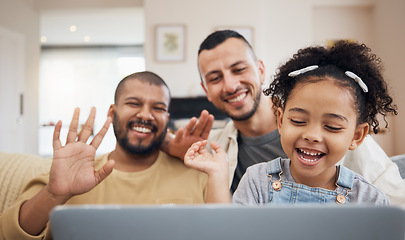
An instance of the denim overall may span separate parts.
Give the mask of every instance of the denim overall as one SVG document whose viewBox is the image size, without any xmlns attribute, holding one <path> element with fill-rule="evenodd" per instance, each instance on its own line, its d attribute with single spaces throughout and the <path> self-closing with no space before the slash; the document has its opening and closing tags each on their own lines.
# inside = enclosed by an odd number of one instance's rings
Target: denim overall
<svg viewBox="0 0 405 240">
<path fill-rule="evenodd" d="M 324 204 L 327 203 L 332 203 L 336 204 L 336 199 L 338 194 L 345 198 L 345 204 L 351 202 L 347 196 L 347 193 L 352 189 L 354 177 L 354 172 L 343 166 L 339 166 L 338 169 L 339 174 L 337 184 L 338 185 L 337 190 L 331 190 L 315 187 L 311 187 L 298 183 L 287 181 L 283 177 L 284 172 L 281 175 L 281 188 L 278 192 L 272 187 L 272 183 L 277 181 L 280 179 L 279 174 L 282 170 L 281 165 L 281 157 L 268 162 L 267 167 L 267 174 L 272 176 L 272 180 L 269 184 L 269 202 L 283 204 L 291 203 L 289 204 L 315 203 L 313 204 L 320 203 Z"/>
</svg>

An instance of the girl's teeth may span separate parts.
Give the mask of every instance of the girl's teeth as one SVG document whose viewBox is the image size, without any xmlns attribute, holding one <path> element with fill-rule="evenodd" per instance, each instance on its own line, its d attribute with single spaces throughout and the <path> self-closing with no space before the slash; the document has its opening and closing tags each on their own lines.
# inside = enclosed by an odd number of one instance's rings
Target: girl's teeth
<svg viewBox="0 0 405 240">
<path fill-rule="evenodd" d="M 313 162 L 317 160 L 318 159 L 306 159 L 306 158 L 302 156 L 300 157 L 306 161 Z"/>
<path fill-rule="evenodd" d="M 321 153 L 310 153 L 300 149 L 300 151 L 308 155 L 314 156 L 321 155 Z"/>
<path fill-rule="evenodd" d="M 319 159 L 323 156 L 323 153 L 322 152 L 314 153 L 306 152 L 305 150 L 299 149 L 299 154 L 302 159 L 306 161 L 313 162 L 317 161 Z M 309 156 L 311 156 L 311 159 L 307 158 Z M 305 157 L 306 155 L 307 157 Z"/>
</svg>

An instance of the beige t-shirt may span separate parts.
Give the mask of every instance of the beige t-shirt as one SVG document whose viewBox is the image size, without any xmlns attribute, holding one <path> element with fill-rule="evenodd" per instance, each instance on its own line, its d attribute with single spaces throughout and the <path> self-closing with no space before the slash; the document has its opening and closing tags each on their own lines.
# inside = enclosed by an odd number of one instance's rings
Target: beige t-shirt
<svg viewBox="0 0 405 240">
<path fill-rule="evenodd" d="M 82 204 L 166 204 L 170 203 L 177 204 L 200 204 L 205 202 L 206 195 L 207 179 L 206 174 L 199 172 L 184 165 L 181 161 L 170 156 L 161 151 L 156 161 L 149 169 L 138 172 L 123 172 L 114 169 L 112 173 L 101 183 L 89 192 L 72 198 L 66 203 L 67 205 Z M 18 216 L 20 207 L 22 203 L 33 196 L 43 188 L 47 184 L 49 177 L 47 174 L 34 179 L 30 182 L 17 203 L 13 206 L 5 211 L 0 218 L 0 223 L 5 239 L 51 239 L 49 226 L 38 236 L 31 236 L 25 233 L 20 227 L 18 223 Z M 105 164 L 108 158 L 108 154 L 96 158 L 95 163 L 96 170 Z"/>
</svg>

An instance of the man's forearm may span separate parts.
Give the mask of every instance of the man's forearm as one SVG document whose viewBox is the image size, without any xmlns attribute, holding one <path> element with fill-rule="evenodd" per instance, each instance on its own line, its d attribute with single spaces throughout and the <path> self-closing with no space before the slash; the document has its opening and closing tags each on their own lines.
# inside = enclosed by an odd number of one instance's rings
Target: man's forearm
<svg viewBox="0 0 405 240">
<path fill-rule="evenodd" d="M 22 229 L 27 233 L 34 236 L 39 235 L 43 230 L 46 226 L 49 220 L 49 216 L 53 208 L 57 206 L 65 203 L 69 199 L 63 198 L 59 198 L 51 195 L 47 190 L 47 185 L 41 191 L 32 198 L 24 203 L 21 207 L 19 215 L 19 223 Z"/>
</svg>

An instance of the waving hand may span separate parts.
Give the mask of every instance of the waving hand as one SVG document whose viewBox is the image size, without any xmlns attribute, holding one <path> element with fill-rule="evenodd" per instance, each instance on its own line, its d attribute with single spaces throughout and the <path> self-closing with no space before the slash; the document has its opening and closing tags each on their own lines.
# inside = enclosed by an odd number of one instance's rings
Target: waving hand
<svg viewBox="0 0 405 240">
<path fill-rule="evenodd" d="M 93 139 L 90 144 L 86 143 L 92 133 L 95 117 L 95 108 L 92 108 L 89 116 L 80 133 L 78 133 L 79 109 L 76 107 L 69 129 L 65 146 L 62 145 L 60 139 L 61 121 L 59 121 L 55 127 L 53 139 L 54 156 L 49 178 L 48 191 L 54 196 L 68 199 L 73 196 L 85 193 L 91 190 L 111 173 L 113 169 L 114 161 L 110 160 L 100 169 L 96 170 L 94 166 L 95 153 L 106 133 L 112 120 L 108 118 L 101 130 Z"/>
</svg>

